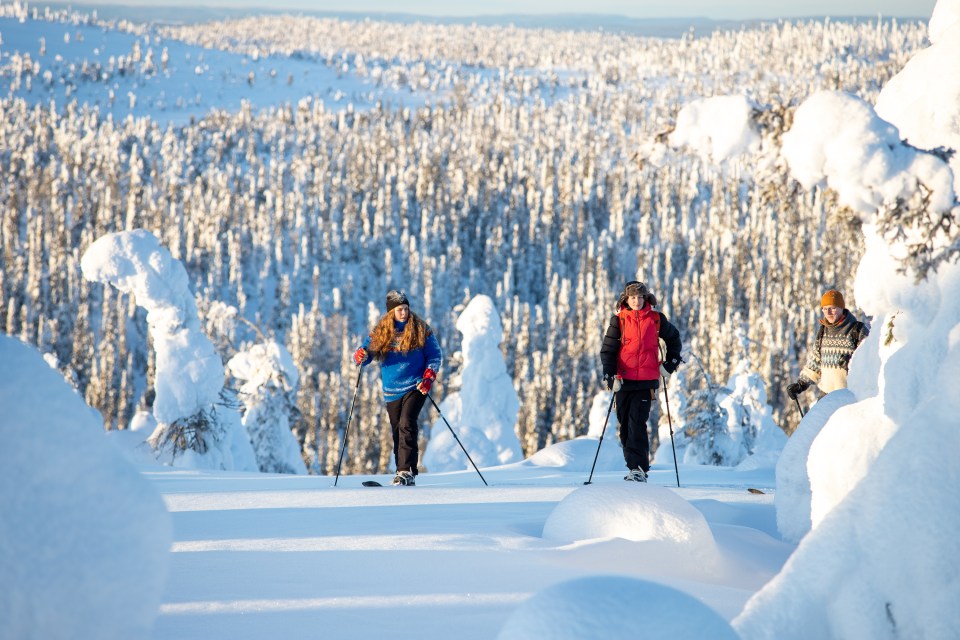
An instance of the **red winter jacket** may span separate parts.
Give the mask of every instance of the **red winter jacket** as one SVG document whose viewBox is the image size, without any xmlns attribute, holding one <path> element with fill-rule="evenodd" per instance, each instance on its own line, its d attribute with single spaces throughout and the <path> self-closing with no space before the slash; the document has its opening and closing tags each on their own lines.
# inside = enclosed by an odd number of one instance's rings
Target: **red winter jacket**
<svg viewBox="0 0 960 640">
<path fill-rule="evenodd" d="M 654 310 L 648 303 L 643 308 L 635 311 L 625 307 L 617 313 L 620 323 L 621 344 L 617 361 L 617 374 L 625 380 L 635 380 L 642 381 L 659 380 L 660 376 L 659 344 L 660 322 L 660 313 Z"/>
</svg>

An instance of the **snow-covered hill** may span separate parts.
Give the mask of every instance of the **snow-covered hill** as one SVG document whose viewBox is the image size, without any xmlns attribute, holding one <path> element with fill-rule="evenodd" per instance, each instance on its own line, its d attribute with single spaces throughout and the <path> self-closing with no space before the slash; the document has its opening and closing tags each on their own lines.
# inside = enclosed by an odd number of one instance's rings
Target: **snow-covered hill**
<svg viewBox="0 0 960 640">
<path fill-rule="evenodd" d="M 302 56 L 248 55 L 195 45 L 160 36 L 155 29 L 141 28 L 124 30 L 86 21 L 53 21 L 0 17 L 0 96 L 19 97 L 36 104 L 76 102 L 78 106 L 97 107 L 101 113 L 117 119 L 147 117 L 161 124 L 183 124 L 206 115 L 210 110 L 238 111 L 242 106 L 254 110 L 286 103 L 295 104 L 307 96 L 322 100 L 329 110 L 351 107 L 360 111 L 380 102 L 417 106 L 435 93 L 378 85 L 373 78 L 361 78 L 350 68 L 343 69 L 325 59 Z"/>
</svg>

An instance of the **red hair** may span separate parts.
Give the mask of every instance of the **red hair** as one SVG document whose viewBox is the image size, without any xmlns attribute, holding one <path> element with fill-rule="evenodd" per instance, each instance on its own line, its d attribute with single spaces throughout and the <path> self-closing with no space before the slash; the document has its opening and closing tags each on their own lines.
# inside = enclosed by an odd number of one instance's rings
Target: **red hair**
<svg viewBox="0 0 960 640">
<path fill-rule="evenodd" d="M 424 347 L 427 338 L 432 332 L 428 325 L 416 314 L 411 311 L 407 322 L 402 333 L 397 334 L 395 330 L 393 310 L 391 310 L 382 316 L 370 334 L 371 338 L 369 350 L 378 360 L 382 361 L 390 351 L 397 351 L 405 355 L 411 351 Z"/>
</svg>

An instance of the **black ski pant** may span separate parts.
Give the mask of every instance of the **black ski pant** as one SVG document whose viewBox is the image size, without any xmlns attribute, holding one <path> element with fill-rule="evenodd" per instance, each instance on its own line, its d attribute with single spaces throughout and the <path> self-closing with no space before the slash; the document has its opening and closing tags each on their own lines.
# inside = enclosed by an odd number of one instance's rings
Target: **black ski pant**
<svg viewBox="0 0 960 640">
<path fill-rule="evenodd" d="M 415 388 L 397 400 L 389 402 L 386 405 L 392 428 L 394 458 L 397 471 L 407 470 L 417 474 L 419 452 L 418 447 L 418 439 L 419 431 L 418 418 L 427 397 Z"/>
<path fill-rule="evenodd" d="M 616 393 L 616 408 L 619 425 L 619 434 L 623 449 L 626 464 L 629 469 L 642 469 L 645 473 L 649 471 L 649 441 L 647 431 L 647 423 L 651 409 L 651 404 L 655 391 L 649 389 L 629 390 L 622 389 Z"/>
</svg>

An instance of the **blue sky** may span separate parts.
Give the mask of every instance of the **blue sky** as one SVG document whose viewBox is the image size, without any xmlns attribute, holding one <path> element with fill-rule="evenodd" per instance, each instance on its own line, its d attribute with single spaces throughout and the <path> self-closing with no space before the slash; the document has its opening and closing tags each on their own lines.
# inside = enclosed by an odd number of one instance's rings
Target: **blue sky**
<svg viewBox="0 0 960 640">
<path fill-rule="evenodd" d="M 694 0 L 491 0 L 464 2 L 452 0 L 208 0 L 108 0 L 113 4 L 133 6 L 161 5 L 165 6 L 262 7 L 338 12 L 409 13 L 438 16 L 470 16 L 527 13 L 581 13 L 622 15 L 635 18 L 702 17 L 718 19 L 736 19 L 823 16 L 842 16 L 929 17 L 937 0 L 726 0 L 722 1 Z M 89 0 L 74 0 L 73 5 L 101 3 Z"/>
</svg>

